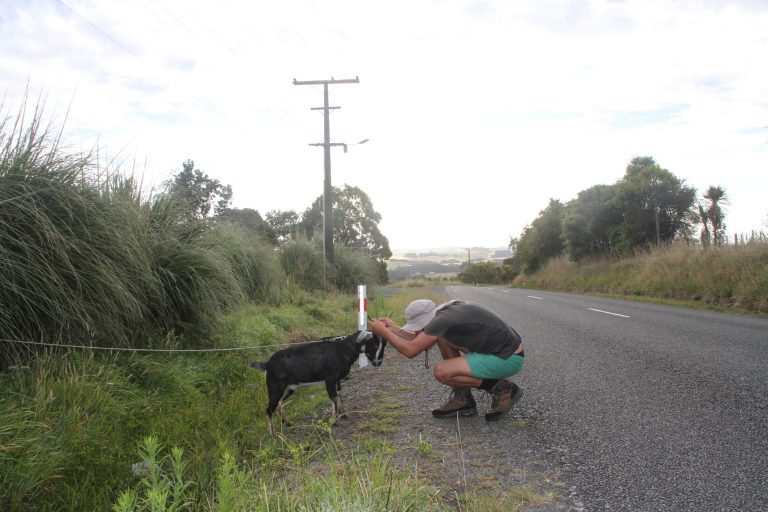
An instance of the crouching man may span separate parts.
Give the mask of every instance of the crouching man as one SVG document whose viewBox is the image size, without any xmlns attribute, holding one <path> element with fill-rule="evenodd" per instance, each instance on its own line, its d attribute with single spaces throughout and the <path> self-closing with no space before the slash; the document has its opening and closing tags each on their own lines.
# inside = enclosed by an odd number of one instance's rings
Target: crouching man
<svg viewBox="0 0 768 512">
<path fill-rule="evenodd" d="M 389 318 L 384 317 L 370 321 L 369 327 L 372 332 L 388 340 L 393 347 L 408 358 L 412 358 L 437 343 L 443 359 L 434 366 L 434 377 L 440 382 L 453 388 L 450 398 L 444 405 L 432 411 L 433 416 L 441 418 L 451 418 L 458 414 L 462 416 L 472 416 L 477 414 L 476 404 L 470 388 L 477 388 L 489 392 L 492 396 L 492 411 L 485 415 L 485 420 L 494 421 L 510 410 L 523 394 L 521 387 L 505 379 L 518 373 L 524 365 L 524 353 L 520 335 L 496 315 L 478 304 L 456 300 L 437 306 L 429 299 L 419 299 L 410 303 L 405 310 L 406 324 L 401 328 Z"/>
</svg>

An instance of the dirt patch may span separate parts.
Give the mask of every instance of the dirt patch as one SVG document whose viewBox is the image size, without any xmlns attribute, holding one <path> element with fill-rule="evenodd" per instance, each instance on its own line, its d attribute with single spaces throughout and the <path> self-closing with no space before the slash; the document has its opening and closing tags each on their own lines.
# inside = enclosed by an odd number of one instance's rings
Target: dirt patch
<svg viewBox="0 0 768 512">
<path fill-rule="evenodd" d="M 426 369 L 423 354 L 411 361 L 388 347 L 384 365 L 378 368 L 368 367 L 354 370 L 343 386 L 344 407 L 348 414 L 333 427 L 333 437 L 348 446 L 364 450 L 367 443 L 378 449 L 383 448 L 391 453 L 398 467 L 414 471 L 422 483 L 433 487 L 448 502 L 459 503 L 460 497 L 466 494 L 495 501 L 497 507 L 500 499 L 505 503 L 517 502 L 516 510 L 556 511 L 578 509 L 568 501 L 568 491 L 559 480 L 556 466 L 539 458 L 544 449 L 534 444 L 527 432 L 527 421 L 523 412 L 525 395 L 512 411 L 497 422 L 486 422 L 483 415 L 490 410 L 490 397 L 482 391 L 473 391 L 478 404 L 478 416 L 458 419 L 435 419 L 429 411 L 446 401 L 450 390 L 435 380 L 430 369 Z M 488 505 L 482 510 L 509 510 Z M 435 350 L 430 350 L 430 361 L 435 361 Z M 462 502 L 461 510 L 467 509 Z"/>
</svg>

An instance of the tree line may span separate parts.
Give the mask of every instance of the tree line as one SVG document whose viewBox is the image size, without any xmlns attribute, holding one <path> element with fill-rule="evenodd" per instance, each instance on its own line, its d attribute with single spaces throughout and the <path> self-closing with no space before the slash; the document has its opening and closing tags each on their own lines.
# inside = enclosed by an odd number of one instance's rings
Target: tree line
<svg viewBox="0 0 768 512">
<path fill-rule="evenodd" d="M 566 203 L 553 199 L 523 231 L 520 236 L 509 240 L 515 256 L 509 262 L 519 271 L 533 272 L 542 266 L 548 259 L 565 254 L 574 262 L 601 257 L 626 255 L 638 250 L 669 243 L 677 239 L 709 246 L 725 243 L 725 215 L 723 207 L 727 200 L 726 190 L 721 187 L 712 185 L 699 199 L 695 189 L 666 169 L 660 167 L 652 157 L 639 156 L 632 159 L 621 179 L 610 185 L 595 185 L 578 193 L 576 198 Z M 701 230 L 697 239 L 696 229 L 699 225 Z"/>
<path fill-rule="evenodd" d="M 232 190 L 230 185 L 225 185 L 196 168 L 192 159 L 182 163 L 182 169 L 165 184 L 165 191 L 186 205 L 188 217 L 229 222 L 236 224 L 276 246 L 297 241 L 321 242 L 323 230 L 323 195 L 319 196 L 300 214 L 294 210 L 270 210 L 263 217 L 258 210 L 249 208 L 231 208 Z M 342 187 L 332 187 L 332 212 L 334 219 L 333 243 L 363 254 L 373 259 L 378 264 L 380 281 L 384 284 L 387 279 L 386 262 L 392 255 L 387 237 L 382 234 L 378 226 L 381 216 L 375 209 L 368 195 L 360 188 L 346 184 Z"/>
</svg>

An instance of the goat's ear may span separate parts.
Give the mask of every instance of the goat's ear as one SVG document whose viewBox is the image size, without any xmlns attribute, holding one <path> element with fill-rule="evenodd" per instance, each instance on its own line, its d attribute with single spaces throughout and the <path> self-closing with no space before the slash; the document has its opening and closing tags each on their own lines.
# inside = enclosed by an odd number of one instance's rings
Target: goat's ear
<svg viewBox="0 0 768 512">
<path fill-rule="evenodd" d="M 365 330 L 361 330 L 358 335 L 355 341 L 355 344 L 359 345 L 363 343 L 367 340 L 372 336 L 372 332 Z"/>
</svg>

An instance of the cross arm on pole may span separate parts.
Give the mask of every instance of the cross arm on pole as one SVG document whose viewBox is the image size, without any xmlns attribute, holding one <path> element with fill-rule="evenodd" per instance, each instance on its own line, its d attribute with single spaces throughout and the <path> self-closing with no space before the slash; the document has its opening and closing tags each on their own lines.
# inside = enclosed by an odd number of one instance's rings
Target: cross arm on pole
<svg viewBox="0 0 768 512">
<path fill-rule="evenodd" d="M 341 79 L 321 80 L 299 81 L 294 78 L 293 83 L 295 85 L 323 85 L 334 84 L 355 83 L 359 83 L 359 77 L 356 76 L 354 79 Z"/>
</svg>

